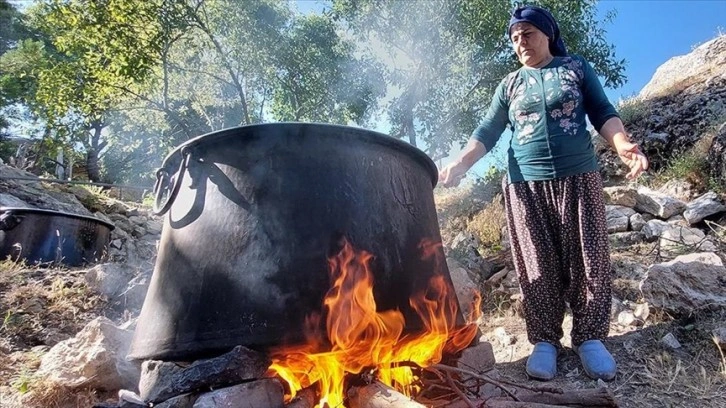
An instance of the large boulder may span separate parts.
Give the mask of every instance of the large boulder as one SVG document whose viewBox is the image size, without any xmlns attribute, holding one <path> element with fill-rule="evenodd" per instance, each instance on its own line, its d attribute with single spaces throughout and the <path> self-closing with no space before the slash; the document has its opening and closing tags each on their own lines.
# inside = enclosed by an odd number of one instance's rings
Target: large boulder
<svg viewBox="0 0 726 408">
<path fill-rule="evenodd" d="M 37 375 L 70 389 L 87 388 L 92 388 L 100 390 L 116 390 L 122 388 L 136 389 L 139 381 L 141 369 L 139 364 L 126 359 L 133 334 L 133 330 L 115 326 L 108 318 L 98 317 L 90 322 L 74 337 L 59 343 L 43 356 Z"/>
<path fill-rule="evenodd" d="M 695 253 L 679 256 L 671 261 L 652 265 L 640 285 L 644 299 L 653 306 L 679 314 L 686 314 L 691 313 L 695 310 L 711 307 L 716 308 L 726 308 L 726 288 L 723 284 L 723 278 L 726 274 L 726 268 L 719 257 L 713 253 L 707 252 L 705 253 Z"/>
<path fill-rule="evenodd" d="M 659 67 L 649 82 L 643 87 L 638 96 L 643 99 L 651 99 L 671 94 L 674 88 L 684 86 L 690 83 L 703 81 L 704 76 L 709 77 L 715 76 L 720 73 L 726 73 L 726 35 L 722 35 L 699 46 L 689 53 L 685 55 L 673 57 Z"/>
</svg>

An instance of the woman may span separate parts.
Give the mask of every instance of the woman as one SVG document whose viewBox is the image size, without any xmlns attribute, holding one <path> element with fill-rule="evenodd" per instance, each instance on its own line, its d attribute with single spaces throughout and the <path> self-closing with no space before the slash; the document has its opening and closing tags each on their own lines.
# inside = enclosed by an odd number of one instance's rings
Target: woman
<svg viewBox="0 0 726 408">
<path fill-rule="evenodd" d="M 529 341 L 535 345 L 525 367 L 528 375 L 541 381 L 555 378 L 566 301 L 573 312 L 572 347 L 579 356 L 586 374 L 595 379 L 612 380 L 616 373 L 616 363 L 601 341 L 608 335 L 611 297 L 610 264 L 602 182 L 590 136 L 586 128 L 585 113 L 595 128 L 610 144 L 629 168 L 628 178 L 637 178 L 648 166 L 648 161 L 636 145 L 630 142 L 617 112 L 607 99 L 593 68 L 581 57 L 568 55 L 555 20 L 549 12 L 539 7 L 526 6 L 515 10 L 509 23 L 509 35 L 521 68 L 505 77 L 496 90 L 487 114 L 462 153 L 455 161 L 440 171 L 439 180 L 445 187 L 456 186 L 471 166 L 493 147 L 507 125 L 512 127 L 513 134 L 508 151 L 508 176 L 503 183 L 512 254 L 524 299 L 524 314 Z"/>
</svg>

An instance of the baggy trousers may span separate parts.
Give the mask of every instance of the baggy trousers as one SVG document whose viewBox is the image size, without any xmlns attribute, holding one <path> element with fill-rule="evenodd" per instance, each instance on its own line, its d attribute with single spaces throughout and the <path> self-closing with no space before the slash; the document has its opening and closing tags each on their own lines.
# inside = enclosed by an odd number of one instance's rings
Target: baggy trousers
<svg viewBox="0 0 726 408">
<path fill-rule="evenodd" d="M 609 246 L 601 176 L 597 171 L 553 180 L 508 183 L 505 176 L 503 187 L 513 260 L 523 296 L 524 315 L 529 340 L 532 344 L 547 342 L 559 347 L 563 332 L 562 326 L 567 301 L 570 306 L 573 316 L 572 343 L 575 347 L 587 340 L 606 338 L 609 330 L 609 317 L 611 302 L 611 284 Z"/>
</svg>

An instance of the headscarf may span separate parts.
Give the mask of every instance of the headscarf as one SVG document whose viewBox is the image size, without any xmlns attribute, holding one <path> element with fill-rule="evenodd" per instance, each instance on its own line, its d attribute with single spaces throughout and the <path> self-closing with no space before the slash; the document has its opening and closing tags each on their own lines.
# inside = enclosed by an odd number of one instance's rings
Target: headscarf
<svg viewBox="0 0 726 408">
<path fill-rule="evenodd" d="M 511 17 L 508 28 L 508 36 L 512 26 L 517 23 L 526 22 L 532 24 L 549 38 L 549 50 L 553 56 L 567 56 L 568 54 L 564 43 L 561 37 L 559 28 L 556 21 L 550 12 L 542 8 L 535 6 L 523 6 L 514 10 Z"/>
</svg>

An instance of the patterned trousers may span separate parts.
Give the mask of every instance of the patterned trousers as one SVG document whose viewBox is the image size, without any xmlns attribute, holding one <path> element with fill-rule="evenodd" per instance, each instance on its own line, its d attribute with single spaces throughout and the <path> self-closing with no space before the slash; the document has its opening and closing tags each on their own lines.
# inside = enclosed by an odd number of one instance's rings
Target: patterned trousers
<svg viewBox="0 0 726 408">
<path fill-rule="evenodd" d="M 524 314 L 529 340 L 532 344 L 539 342 L 548 342 L 560 347 L 560 340 L 563 336 L 562 326 L 567 301 L 573 313 L 572 345 L 576 346 L 587 340 L 604 338 L 608 335 L 611 300 L 611 285 L 609 247 L 603 195 L 603 184 L 599 173 L 593 172 L 552 180 L 508 183 L 505 176 L 503 186 L 512 253 L 523 296 Z"/>
</svg>

